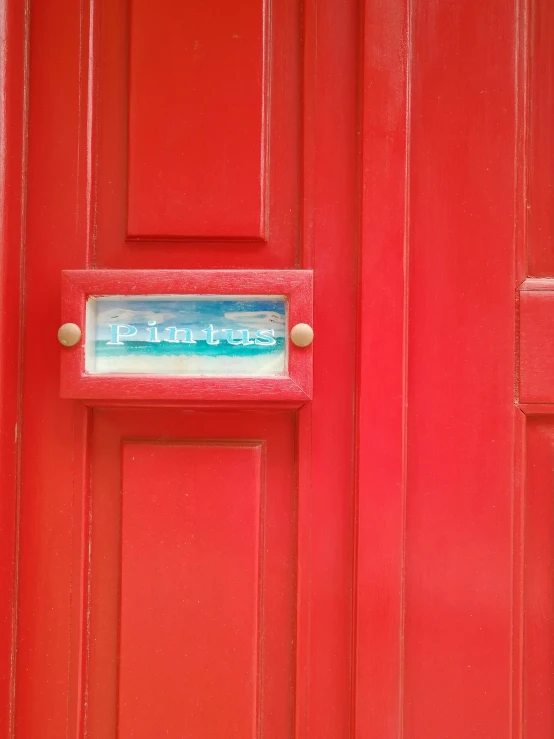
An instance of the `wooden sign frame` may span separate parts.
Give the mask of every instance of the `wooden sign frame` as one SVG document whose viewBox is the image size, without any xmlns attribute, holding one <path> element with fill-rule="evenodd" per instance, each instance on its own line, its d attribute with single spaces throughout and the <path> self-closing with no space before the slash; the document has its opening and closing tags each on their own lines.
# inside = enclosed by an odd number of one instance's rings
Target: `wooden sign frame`
<svg viewBox="0 0 554 739">
<path fill-rule="evenodd" d="M 227 401 L 286 402 L 301 405 L 312 397 L 312 346 L 301 348 L 294 346 L 287 335 L 288 366 L 286 374 L 271 376 L 201 376 L 138 374 L 89 374 L 85 370 L 86 320 L 86 304 L 89 297 L 173 296 L 179 295 L 263 296 L 285 296 L 288 304 L 288 331 L 297 323 L 313 324 L 312 271 L 303 270 L 69 270 L 62 273 L 62 304 L 61 323 L 76 323 L 83 332 L 81 341 L 73 347 L 61 347 L 61 374 L 60 393 L 62 397 L 88 400 L 131 401 Z"/>
</svg>

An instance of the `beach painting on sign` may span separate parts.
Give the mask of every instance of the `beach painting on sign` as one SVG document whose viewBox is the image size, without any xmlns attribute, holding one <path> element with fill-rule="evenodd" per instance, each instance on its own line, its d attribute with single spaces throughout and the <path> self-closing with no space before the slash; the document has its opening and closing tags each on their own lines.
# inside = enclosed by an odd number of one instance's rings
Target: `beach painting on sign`
<svg viewBox="0 0 554 739">
<path fill-rule="evenodd" d="M 287 361 L 285 340 L 286 326 L 286 299 L 282 296 L 217 296 L 203 295 L 159 296 L 132 296 L 90 297 L 87 302 L 87 336 L 85 346 L 85 371 L 92 374 L 139 374 L 213 376 L 271 376 L 285 374 Z"/>
</svg>

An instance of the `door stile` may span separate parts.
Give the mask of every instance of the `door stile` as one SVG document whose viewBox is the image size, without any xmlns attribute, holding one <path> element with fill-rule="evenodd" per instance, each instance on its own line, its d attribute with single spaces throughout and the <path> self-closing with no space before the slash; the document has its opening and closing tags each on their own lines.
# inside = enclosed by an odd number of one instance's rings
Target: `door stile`
<svg viewBox="0 0 554 739">
<path fill-rule="evenodd" d="M 15 641 L 17 626 L 17 562 L 18 547 L 21 421 L 21 391 L 22 333 L 24 254 L 25 229 L 24 224 L 28 97 L 28 2 L 4 2 L 0 11 L 0 123 L 0 479 L 1 483 L 0 530 L 0 736 L 11 736 L 13 732 L 15 684 Z"/>
<path fill-rule="evenodd" d="M 356 0 L 311 2 L 305 4 L 304 93 L 304 266 L 314 268 L 315 332 L 320 328 L 314 347 L 314 401 L 300 410 L 300 482 L 299 532 L 300 560 L 304 563 L 299 573 L 296 739 L 345 739 L 351 736 L 351 717 L 354 497 L 354 454 L 358 268 L 359 186 L 359 25 L 360 5 Z"/>
<path fill-rule="evenodd" d="M 530 57 L 530 0 L 518 0 L 515 4 L 515 150 L 514 173 L 515 177 L 514 200 L 514 296 L 515 319 L 514 406 L 514 485 L 512 503 L 512 596 L 511 613 L 512 617 L 511 652 L 511 716 L 510 739 L 523 739 L 525 730 L 525 675 L 524 658 L 525 636 L 525 529 L 527 434 L 528 411 L 519 401 L 519 389 L 520 289 L 528 274 L 528 253 L 529 215 L 528 209 L 529 181 Z"/>
<path fill-rule="evenodd" d="M 75 401 L 59 402 L 59 349 L 52 340 L 59 325 L 59 293 L 62 268 L 84 268 L 90 265 L 93 143 L 92 112 L 92 75 L 88 46 L 92 31 L 87 4 L 62 2 L 33 3 L 30 15 L 30 79 L 27 198 L 27 251 L 25 285 L 26 291 L 22 415 L 23 434 L 22 454 L 29 462 L 22 468 L 21 507 L 19 612 L 15 736 L 80 737 L 84 632 L 86 628 L 86 604 L 82 591 L 86 566 L 84 530 L 86 523 L 88 409 Z"/>
<path fill-rule="evenodd" d="M 514 323 L 513 182 L 514 125 L 513 8 L 510 4 L 470 2 L 460 11 L 430 3 L 388 4 L 380 17 L 375 6 L 368 6 L 366 33 L 368 55 L 364 66 L 368 106 L 364 139 L 368 191 L 361 262 L 386 284 L 381 288 L 377 278 L 366 292 L 362 285 L 362 320 L 373 335 L 382 323 L 395 331 L 376 333 L 382 341 L 361 348 L 363 384 L 360 410 L 361 445 L 357 627 L 357 727 L 358 737 L 443 736 L 446 723 L 457 737 L 480 731 L 497 734 L 507 730 L 511 717 L 507 697 L 510 674 L 512 576 L 513 406 Z M 381 179 L 384 172 L 391 178 L 393 199 L 380 178 L 372 181 L 372 162 Z M 397 44 L 378 42 L 388 22 Z M 381 268 L 391 263 L 397 268 L 388 282 Z M 377 388 L 368 378 L 376 366 L 375 377 L 387 385 Z M 458 556 L 471 550 L 473 559 Z"/>
<path fill-rule="evenodd" d="M 68 668 L 67 737 L 86 737 L 86 709 L 89 693 L 88 677 L 90 620 L 91 529 L 92 525 L 91 478 L 91 444 L 94 420 L 93 408 L 74 401 L 73 430 L 73 485 L 72 489 L 73 523 L 71 547 L 71 591 Z M 97 180 L 97 113 L 99 3 L 95 0 L 80 4 L 80 35 L 81 53 L 78 59 L 79 71 L 78 110 L 79 115 L 78 128 L 77 204 L 76 221 L 81 240 L 77 241 L 76 256 L 83 268 L 93 269 L 95 258 L 96 220 L 95 211 Z"/>
<path fill-rule="evenodd" d="M 552 733 L 554 726 L 552 664 L 554 645 L 552 638 L 552 610 L 554 599 L 552 572 L 554 530 L 552 524 L 552 451 L 554 447 L 554 395 L 552 391 L 553 357 L 551 331 L 554 300 L 553 286 L 554 264 L 552 257 L 553 224 L 552 215 L 552 168 L 551 123 L 554 100 L 552 93 L 552 74 L 554 54 L 551 5 L 547 2 L 519 0 L 517 7 L 517 75 L 516 207 L 515 237 L 517 278 L 515 299 L 517 356 L 515 368 L 516 430 L 515 463 L 513 577 L 512 700 L 513 704 L 512 737 L 535 739 Z"/>
<path fill-rule="evenodd" d="M 353 735 L 359 739 L 395 739 L 402 735 L 404 564 L 406 474 L 408 286 L 409 242 L 409 182 L 411 7 L 409 0 L 398 0 L 392 3 L 365 3 L 364 25 L 362 159 L 363 194 L 362 198 L 360 300 L 358 432 L 358 496 L 357 519 L 354 711 Z"/>
<path fill-rule="evenodd" d="M 514 442 L 514 485 L 512 511 L 513 527 L 512 572 L 512 640 L 511 697 L 512 709 L 510 739 L 524 739 L 524 707 L 525 703 L 524 680 L 524 652 L 525 624 L 524 601 L 525 566 L 525 486 L 527 421 L 529 416 L 519 408 L 515 407 Z"/>
<path fill-rule="evenodd" d="M 516 287 L 520 287 L 528 274 L 529 203 L 529 184 L 530 136 L 529 130 L 530 112 L 530 0 L 517 0 L 515 8 L 515 77 L 514 82 L 516 90 L 515 101 L 515 194 L 514 243 Z"/>
</svg>

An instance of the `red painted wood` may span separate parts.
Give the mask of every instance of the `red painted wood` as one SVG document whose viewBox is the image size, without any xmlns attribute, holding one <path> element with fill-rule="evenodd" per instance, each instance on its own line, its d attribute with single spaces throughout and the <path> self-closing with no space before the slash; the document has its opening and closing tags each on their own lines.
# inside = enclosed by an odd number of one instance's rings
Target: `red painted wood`
<svg viewBox="0 0 554 739">
<path fill-rule="evenodd" d="M 100 267 L 145 269 L 294 268 L 300 260 L 302 154 L 301 65 L 301 6 L 294 0 L 243 2 L 240 9 L 222 4 L 203 11 L 199 5 L 166 1 L 172 13 L 160 14 L 161 6 L 139 1 L 124 3 L 101 0 L 96 4 L 98 32 L 95 36 L 98 66 L 94 68 L 93 94 L 98 96 L 93 116 L 98 133 L 93 142 L 96 164 L 91 185 L 96 191 L 95 227 L 97 236 L 94 262 Z M 155 55 L 140 41 L 166 26 L 171 38 L 158 44 Z M 164 198 L 169 188 L 186 188 L 186 201 Z M 229 82 L 240 87 L 233 100 L 231 86 L 216 79 L 222 68 Z M 147 127 L 160 132 L 157 145 L 146 142 Z M 145 201 L 142 213 L 136 212 L 149 191 L 156 200 Z M 128 225 L 125 209 L 128 191 L 131 199 Z M 133 97 L 134 85 L 145 85 L 140 95 Z M 220 50 L 241 56 L 221 59 Z M 127 140 L 130 135 L 130 170 L 127 165 Z M 155 97 L 154 105 L 145 96 L 150 89 Z M 162 223 L 160 216 L 164 213 L 173 220 Z M 150 21 L 148 7 L 159 20 Z M 267 21 L 263 30 L 260 21 L 265 14 Z M 182 152 L 170 159 L 173 150 Z"/>
<path fill-rule="evenodd" d="M 262 504 L 262 444 L 222 444 L 218 442 L 193 444 L 133 442 L 123 442 L 121 466 L 122 492 L 121 534 L 121 614 L 119 660 L 119 707 L 118 732 L 121 737 L 148 737 L 157 733 L 195 738 L 200 733 L 214 735 L 222 732 L 231 737 L 255 737 L 257 733 L 257 703 L 259 634 Z"/>
<path fill-rule="evenodd" d="M 17 529 L 19 486 L 19 446 L 21 435 L 20 411 L 21 381 L 22 268 L 24 241 L 23 215 L 25 194 L 24 190 L 27 78 L 25 70 L 25 61 L 27 52 L 25 11 L 22 4 L 7 3 L 0 12 L 0 299 L 0 592 L 0 736 L 11 736 L 13 729 L 13 698 L 15 689 L 14 638 L 17 625 L 16 606 Z"/>
<path fill-rule="evenodd" d="M 549 367 L 548 283 L 525 283 L 521 292 L 521 365 L 516 364 L 516 290 L 527 245 L 520 215 L 527 207 L 524 180 L 542 187 L 522 158 L 529 126 L 525 69 L 528 6 L 511 2 L 410 3 L 405 0 L 365 5 L 335 0 L 272 3 L 269 39 L 266 244 L 239 239 L 231 226 L 216 244 L 208 233 L 230 215 L 215 197 L 204 236 L 162 217 L 153 201 L 133 215 L 160 233 L 127 238 L 127 112 L 134 65 L 127 3 L 32 0 L 31 30 L 22 419 L 19 587 L 15 737 L 102 737 L 160 730 L 150 724 L 165 700 L 168 734 L 217 733 L 224 713 L 226 730 L 275 739 L 399 739 L 494 737 L 540 739 L 550 731 L 550 585 L 545 579 L 551 542 L 547 488 L 552 398 L 543 367 Z M 314 400 L 262 411 L 245 389 L 223 402 L 212 395 L 126 398 L 89 397 L 92 407 L 59 396 L 61 270 L 86 270 L 94 284 L 96 268 L 160 271 L 197 269 L 292 270 L 301 267 L 314 271 Z M 265 492 L 263 552 L 255 628 L 253 570 L 237 581 L 247 615 L 232 632 L 231 579 L 220 585 L 227 604 L 204 625 L 226 648 L 259 638 L 256 672 L 243 647 L 235 664 L 242 678 L 229 681 L 224 660 L 214 668 L 221 691 L 188 678 L 201 700 L 222 702 L 190 727 L 176 707 L 190 633 L 160 656 L 148 634 L 185 612 L 179 591 L 213 588 L 234 559 L 193 571 L 167 552 L 177 543 L 176 524 L 190 478 L 180 469 L 184 445 L 197 461 L 210 450 L 234 450 L 237 469 L 251 471 L 265 465 L 261 479 L 230 477 L 234 499 Z M 224 491 L 221 456 L 211 476 L 200 466 L 201 509 L 208 515 L 194 519 L 203 532 L 219 531 L 218 544 L 233 542 L 223 509 L 213 507 Z M 140 566 L 132 556 L 149 530 L 157 536 L 162 567 Z M 252 509 L 241 509 L 235 554 L 253 551 Z M 155 464 L 162 456 L 169 470 L 158 498 L 163 508 L 148 508 L 159 484 Z M 131 481 L 135 517 L 126 529 L 125 478 Z M 199 673 L 215 660 L 215 637 L 202 658 L 192 650 Z M 5 295 L 16 297 L 17 270 L 2 274 Z M 182 59 L 162 80 L 177 90 Z M 243 699 L 256 682 L 256 720 Z M 515 367 L 521 378 L 520 406 L 527 418 L 514 406 Z M 175 159 L 166 183 L 187 180 Z M 131 452 L 139 446 L 141 468 L 128 476 Z M 145 675 L 128 668 L 136 658 L 154 666 Z M 230 196 L 253 191 L 246 173 Z M 534 27 L 535 44 L 543 44 L 551 31 Z M 1 455 L 14 465 L 16 448 L 3 445 Z M 225 32 L 222 16 L 213 20 L 215 34 Z M 550 17 L 545 4 L 528 19 Z M 107 277 L 120 286 L 130 272 Z M 13 421 L 13 399 L 2 417 Z M 530 85 L 547 86 L 550 72 Z M 82 308 L 83 287 L 71 304 Z M 132 702 L 146 713 L 139 724 Z"/>
<path fill-rule="evenodd" d="M 59 326 L 61 269 L 84 267 L 88 245 L 90 209 L 87 204 L 87 129 L 86 60 L 88 41 L 88 17 L 76 5 L 56 0 L 47 4 L 34 3 L 29 19 L 30 48 L 29 63 L 29 110 L 25 256 L 22 421 L 16 684 L 14 735 L 53 739 L 65 736 L 78 737 L 80 721 L 78 698 L 82 690 L 81 651 L 83 629 L 81 575 L 85 567 L 81 535 L 87 523 L 83 503 L 86 488 L 87 450 L 86 407 L 59 399 L 59 346 L 51 340 Z"/>
<path fill-rule="evenodd" d="M 91 461 L 92 471 L 89 588 L 90 618 L 87 629 L 87 672 L 88 694 L 84 725 L 91 736 L 114 733 L 118 724 L 120 736 L 148 736 L 162 725 L 169 736 L 192 736 L 225 728 L 231 735 L 279 737 L 290 735 L 293 714 L 295 577 L 296 505 L 294 459 L 296 444 L 294 414 L 127 410 L 109 411 L 95 410 Z"/>
<path fill-rule="evenodd" d="M 298 647 L 305 660 L 299 664 L 297 711 L 297 739 L 350 739 L 352 716 L 351 686 L 353 637 L 352 629 L 354 500 L 354 420 L 357 329 L 352 317 L 356 314 L 359 194 L 358 189 L 358 134 L 359 6 L 352 2 L 317 2 L 310 0 L 305 5 L 307 71 L 304 94 L 306 109 L 305 136 L 307 160 L 303 266 L 314 270 L 314 328 L 319 338 L 314 343 L 314 399 L 300 420 L 306 435 L 310 435 L 311 460 L 298 455 L 303 486 L 304 525 L 310 530 L 300 565 L 305 583 L 298 616 L 309 627 L 298 634 L 308 642 Z"/>
<path fill-rule="evenodd" d="M 526 140 L 528 156 L 528 191 L 527 195 L 528 239 L 528 274 L 535 276 L 554 276 L 554 145 L 552 137 L 552 121 L 554 114 L 554 8 L 549 0 L 534 0 L 528 3 L 529 21 L 529 60 L 526 84 L 528 111 L 528 136 Z"/>
<path fill-rule="evenodd" d="M 510 700 L 512 634 L 512 528 L 515 331 L 514 218 L 515 83 L 514 56 L 515 12 L 513 2 L 469 0 L 462 5 L 439 3 L 412 4 L 410 51 L 409 151 L 406 182 L 409 198 L 406 222 L 408 289 L 407 341 L 406 480 L 402 711 L 404 731 L 411 739 L 429 739 L 510 736 L 512 718 Z"/>
<path fill-rule="evenodd" d="M 355 718 L 358 737 L 520 736 L 513 708 L 518 687 L 511 689 L 513 655 L 521 645 L 512 615 L 512 548 L 514 334 L 513 159 L 500 152 L 514 152 L 514 79 L 507 71 L 512 65 L 514 18 L 510 3 L 465 3 L 463 8 L 445 4 L 379 3 L 366 11 L 364 85 L 363 192 L 360 374 L 359 469 Z"/>
<path fill-rule="evenodd" d="M 402 654 L 404 515 L 406 488 L 406 387 L 407 365 L 405 354 L 408 303 L 407 246 L 405 231 L 405 214 L 410 203 L 405 181 L 407 153 L 407 63 L 408 7 L 405 2 L 382 2 L 373 4 L 364 17 L 362 182 L 363 188 L 361 231 L 361 275 L 360 298 L 358 435 L 359 439 L 356 621 L 354 690 L 355 722 L 354 729 L 357 739 L 387 739 L 400 736 L 402 729 Z"/>
<path fill-rule="evenodd" d="M 554 321 L 554 289 L 543 279 L 536 284 L 532 281 L 527 281 L 520 293 L 519 330 L 520 334 L 519 399 L 521 403 L 554 403 L 554 388 L 552 380 L 554 376 L 554 345 L 552 340 Z M 531 287 L 539 289 L 526 289 Z"/>
<path fill-rule="evenodd" d="M 552 251 L 554 224 L 552 217 L 552 146 L 549 123 L 552 110 L 552 11 L 549 2 L 519 2 L 519 92 L 517 168 L 518 178 L 517 198 L 516 247 L 519 266 L 519 354 L 517 367 L 519 406 L 520 410 L 515 454 L 516 490 L 514 501 L 514 539 L 513 688 L 512 692 L 514 736 L 538 739 L 551 733 L 554 719 L 552 709 L 552 590 L 550 573 L 554 538 L 551 510 L 553 416 L 554 410 L 552 381 L 554 365 L 551 348 L 552 305 L 554 266 Z M 523 279 L 529 274 L 540 277 Z"/>
<path fill-rule="evenodd" d="M 554 554 L 554 511 L 552 493 L 554 479 L 552 461 L 554 442 L 554 422 L 552 417 L 538 416 L 527 421 L 525 476 L 524 600 L 523 605 L 525 637 L 524 672 L 524 710 L 526 737 L 536 739 L 552 734 L 554 727 L 554 676 L 552 670 L 554 655 L 554 636 L 552 628 L 552 616 L 554 604 L 554 590 L 552 578 L 552 565 Z"/>
<path fill-rule="evenodd" d="M 154 5 L 147 0 L 133 0 L 130 13 L 128 202 L 127 213 L 127 237 L 198 237 L 260 239 L 265 238 L 267 147 L 267 43 L 264 37 L 269 24 L 268 5 L 260 0 L 247 0 L 238 7 L 225 2 L 205 6 L 184 4 L 178 0 L 162 0 Z"/>
<path fill-rule="evenodd" d="M 191 294 L 250 295 L 283 295 L 287 298 L 289 327 L 299 323 L 313 324 L 312 287 L 312 274 L 310 270 L 273 271 L 224 271 L 214 270 L 206 271 L 166 270 L 146 271 L 76 270 L 63 273 L 61 323 L 70 322 L 86 327 L 86 299 L 92 295 L 142 295 L 155 294 L 166 295 Z M 186 401 L 265 401 L 294 402 L 299 406 L 312 397 L 312 346 L 300 348 L 289 342 L 287 375 L 268 378 L 170 377 L 153 375 L 111 376 L 88 375 L 84 369 L 84 340 L 72 348 L 60 348 L 61 368 L 61 393 L 63 397 L 93 400 L 157 400 L 164 399 Z"/>
<path fill-rule="evenodd" d="M 512 505 L 513 524 L 512 569 L 512 586 L 513 590 L 512 611 L 512 647 L 511 651 L 512 663 L 510 692 L 511 702 L 511 724 L 512 736 L 519 738 L 523 736 L 524 728 L 523 710 L 524 702 L 524 656 L 525 626 L 523 585 L 524 581 L 524 564 L 523 557 L 525 538 L 525 493 L 524 488 L 526 449 L 526 427 L 527 417 L 521 408 L 515 412 L 514 437 L 514 487 Z"/>
<path fill-rule="evenodd" d="M 295 1 L 271 4 L 271 82 L 267 244 L 237 240 L 135 241 L 125 239 L 127 7 L 126 3 L 68 3 L 34 0 L 31 20 L 29 161 L 26 222 L 27 242 L 21 502 L 19 617 L 15 735 L 45 738 L 116 735 L 117 730 L 120 549 L 118 507 L 121 476 L 115 473 L 123 439 L 182 440 L 196 434 L 200 442 L 266 443 L 266 547 L 264 551 L 264 637 L 260 681 L 259 736 L 278 739 L 288 736 L 347 739 L 351 720 L 353 487 L 356 324 L 357 82 L 357 4 L 330 0 L 302 9 Z M 239 412 L 226 401 L 175 398 L 165 401 L 112 399 L 109 404 L 125 406 L 109 412 L 93 399 L 91 407 L 59 395 L 60 347 L 55 336 L 62 319 L 60 308 L 62 271 L 102 268 L 288 270 L 300 267 L 317 272 L 314 289 L 320 309 L 313 322 L 320 341 L 313 408 L 290 400 L 262 415 L 243 393 Z M 269 453 L 272 428 L 280 423 L 286 440 Z M 138 419 L 118 428 L 117 414 Z M 300 60 L 301 48 L 306 54 L 305 76 Z"/>
<path fill-rule="evenodd" d="M 520 512 L 519 546 L 514 548 L 516 571 L 522 573 L 519 581 L 515 580 L 515 603 L 514 624 L 519 630 L 519 651 L 515 653 L 517 688 L 513 697 L 518 711 L 516 724 L 529 739 L 537 739 L 551 733 L 554 719 L 552 711 L 552 589 L 550 576 L 553 543 L 551 490 L 552 486 L 553 392 L 552 319 L 553 315 L 554 260 L 552 254 L 554 223 L 552 212 L 552 166 L 554 153 L 550 125 L 553 108 L 553 17 L 551 4 L 542 0 L 520 4 L 521 29 L 520 38 L 520 92 L 521 104 L 518 161 L 520 214 L 517 228 L 521 230 L 519 251 L 524 254 L 526 263 L 520 278 L 518 335 L 519 341 L 518 390 L 520 409 L 525 413 L 516 470 L 519 478 Z"/>
</svg>

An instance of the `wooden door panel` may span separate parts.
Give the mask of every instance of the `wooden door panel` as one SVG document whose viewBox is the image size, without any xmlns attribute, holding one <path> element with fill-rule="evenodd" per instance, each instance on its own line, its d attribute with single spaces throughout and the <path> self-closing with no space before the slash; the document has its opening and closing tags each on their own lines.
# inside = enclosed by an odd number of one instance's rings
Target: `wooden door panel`
<svg viewBox="0 0 554 739">
<path fill-rule="evenodd" d="M 525 106 L 525 124 L 519 164 L 527 173 L 520 184 L 524 198 L 520 228 L 524 231 L 523 249 L 528 267 L 526 274 L 538 277 L 554 276 L 554 140 L 552 136 L 552 122 L 554 115 L 554 5 L 548 0 L 529 0 L 523 3 L 529 24 L 523 25 L 523 41 L 526 58 L 522 70 L 522 101 Z"/>
<path fill-rule="evenodd" d="M 293 0 L 276 3 L 249 0 L 238 7 L 223 0 L 205 6 L 168 0 L 153 4 L 143 0 L 128 3 L 100 0 L 93 39 L 97 62 L 93 83 L 94 160 L 90 173 L 97 198 L 92 224 L 96 266 L 115 268 L 290 268 L 298 265 L 301 221 L 301 120 L 302 86 L 300 6 Z"/>
<path fill-rule="evenodd" d="M 523 712 L 527 739 L 542 739 L 553 735 L 554 728 L 554 674 L 552 668 L 554 661 L 554 633 L 552 627 L 554 615 L 554 581 L 552 575 L 554 563 L 554 420 L 552 416 L 538 415 L 527 417 L 525 436 L 526 458 L 524 467 L 523 536 L 524 563 L 523 574 L 522 626 L 525 639 L 525 650 L 523 664 Z"/>
<path fill-rule="evenodd" d="M 90 595 L 90 619 L 87 638 L 87 703 L 83 708 L 86 731 L 92 736 L 149 737 L 156 735 L 187 737 L 207 736 L 283 738 L 291 735 L 293 715 L 296 565 L 295 419 L 293 413 L 252 414 L 173 411 L 104 411 L 94 411 L 91 447 L 90 558 L 86 587 Z"/>
<path fill-rule="evenodd" d="M 265 523 L 260 520 L 263 445 L 259 443 L 229 444 L 222 442 L 187 444 L 123 441 L 121 468 L 121 583 L 118 712 L 119 737 L 151 736 L 153 732 L 193 737 L 199 734 L 254 737 L 256 733 L 257 676 L 259 641 L 258 628 L 261 526 Z"/>
<path fill-rule="evenodd" d="M 264 36 L 268 25 L 268 4 L 258 0 L 243 1 L 239 5 L 223 0 L 214 4 L 184 3 L 179 0 L 133 0 L 131 6 L 129 40 L 129 126 L 127 235 L 132 238 L 200 237 L 262 239 L 265 235 L 265 185 L 267 122 L 266 40 Z"/>
<path fill-rule="evenodd" d="M 554 374 L 554 342 L 552 341 L 554 321 L 554 292 L 548 280 L 535 280 L 531 279 L 524 282 L 519 293 L 519 402 L 523 404 L 554 403 L 554 387 L 552 381 Z"/>
</svg>

